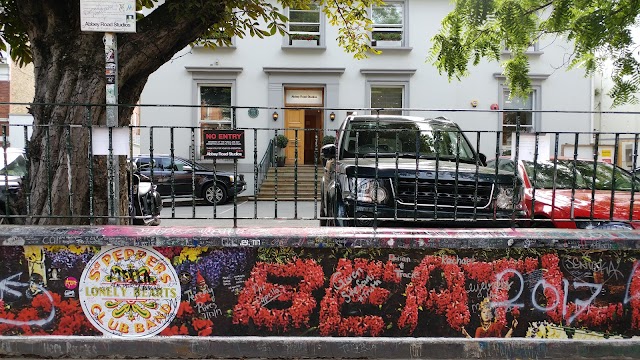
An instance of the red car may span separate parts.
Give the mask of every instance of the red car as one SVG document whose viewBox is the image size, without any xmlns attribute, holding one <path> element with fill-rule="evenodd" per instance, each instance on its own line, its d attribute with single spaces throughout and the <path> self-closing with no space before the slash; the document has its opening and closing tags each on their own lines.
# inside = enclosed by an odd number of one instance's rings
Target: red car
<svg viewBox="0 0 640 360">
<path fill-rule="evenodd" d="M 594 229 L 640 229 L 640 172 L 634 180 L 631 173 L 621 168 L 608 163 L 585 160 L 557 159 L 557 160 L 536 161 L 534 182 L 534 162 L 523 160 L 518 161 L 518 169 L 524 185 L 524 202 L 529 219 L 531 219 L 531 209 L 533 209 L 533 220 L 525 221 L 529 226 L 544 227 Z M 488 161 L 487 166 L 513 172 L 515 164 L 511 158 L 502 158 Z M 633 216 L 629 217 L 632 210 Z"/>
</svg>

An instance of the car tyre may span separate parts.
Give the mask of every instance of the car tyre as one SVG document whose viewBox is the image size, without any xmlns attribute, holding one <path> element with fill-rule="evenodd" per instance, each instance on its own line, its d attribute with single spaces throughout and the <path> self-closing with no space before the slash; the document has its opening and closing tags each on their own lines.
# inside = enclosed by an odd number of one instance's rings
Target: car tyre
<svg viewBox="0 0 640 360">
<path fill-rule="evenodd" d="M 204 190 L 204 198 L 209 205 L 217 204 L 218 205 L 226 203 L 228 199 L 228 195 L 227 191 L 225 187 L 217 182 L 214 190 L 214 184 L 212 183 L 207 186 Z"/>
</svg>

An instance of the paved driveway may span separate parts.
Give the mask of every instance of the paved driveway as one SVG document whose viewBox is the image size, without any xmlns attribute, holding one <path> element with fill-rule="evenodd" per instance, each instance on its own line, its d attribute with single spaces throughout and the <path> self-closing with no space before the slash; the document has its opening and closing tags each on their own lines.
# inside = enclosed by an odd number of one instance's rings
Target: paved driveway
<svg viewBox="0 0 640 360">
<path fill-rule="evenodd" d="M 319 219 L 314 214 L 319 214 L 320 203 L 313 201 L 301 201 L 297 202 L 289 201 L 259 201 L 238 199 L 236 206 L 232 203 L 216 206 L 202 205 L 198 201 L 193 207 L 191 200 L 180 199 L 173 208 L 170 200 L 164 202 L 164 207 L 161 214 L 162 218 L 161 226 L 201 226 L 234 227 L 234 217 L 238 218 L 237 227 L 319 227 Z"/>
</svg>

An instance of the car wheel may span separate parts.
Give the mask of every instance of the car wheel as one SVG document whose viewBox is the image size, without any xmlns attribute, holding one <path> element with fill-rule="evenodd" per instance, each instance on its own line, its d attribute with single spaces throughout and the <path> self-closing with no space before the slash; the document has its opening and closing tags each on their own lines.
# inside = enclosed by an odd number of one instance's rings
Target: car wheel
<svg viewBox="0 0 640 360">
<path fill-rule="evenodd" d="M 210 184 L 205 188 L 204 193 L 204 198 L 209 205 L 217 204 L 219 205 L 227 202 L 228 197 L 226 188 L 220 184 L 216 184 L 215 189 L 214 188 L 214 184 Z"/>
</svg>

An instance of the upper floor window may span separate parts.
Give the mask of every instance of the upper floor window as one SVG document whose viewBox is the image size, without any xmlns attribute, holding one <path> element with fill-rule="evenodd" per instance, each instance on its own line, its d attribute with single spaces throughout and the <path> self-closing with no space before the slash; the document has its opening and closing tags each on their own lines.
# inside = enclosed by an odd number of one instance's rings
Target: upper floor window
<svg viewBox="0 0 640 360">
<path fill-rule="evenodd" d="M 405 26 L 405 1 L 388 1 L 383 5 L 377 6 L 373 6 L 371 12 L 371 18 L 373 23 L 372 40 L 372 46 L 381 47 L 402 47 L 407 45 Z"/>
<path fill-rule="evenodd" d="M 323 44 L 322 33 L 322 17 L 320 5 L 316 2 L 312 2 L 307 8 L 295 8 L 293 7 L 289 9 L 289 15 L 288 44 L 292 46 L 307 46 L 316 47 Z"/>
<path fill-rule="evenodd" d="M 236 48 L 236 36 L 226 33 L 223 28 L 216 29 L 214 28 L 209 31 L 209 32 L 205 38 L 198 40 L 192 44 L 193 46 L 200 47 L 207 45 L 211 45 L 220 48 Z"/>
<path fill-rule="evenodd" d="M 528 47 L 525 51 L 525 53 L 532 54 L 536 54 L 541 53 L 539 42 L 536 41 Z M 511 51 L 507 45 L 505 44 L 504 46 L 503 53 L 510 53 Z"/>
</svg>

